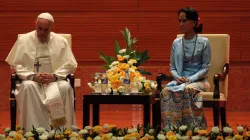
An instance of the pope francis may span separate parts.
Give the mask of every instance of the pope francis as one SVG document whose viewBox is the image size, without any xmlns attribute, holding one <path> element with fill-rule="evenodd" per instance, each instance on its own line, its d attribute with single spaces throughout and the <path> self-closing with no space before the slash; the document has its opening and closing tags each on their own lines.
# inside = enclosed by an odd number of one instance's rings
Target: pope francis
<svg viewBox="0 0 250 140">
<path fill-rule="evenodd" d="M 69 83 L 65 80 L 67 75 L 74 72 L 75 68 L 77 67 L 77 63 L 66 39 L 56 33 L 52 32 L 54 24 L 54 18 L 48 13 L 42 13 L 37 17 L 36 24 L 36 30 L 25 34 L 19 37 L 7 57 L 6 60 L 15 70 L 18 76 L 22 81 L 15 93 L 18 109 L 18 123 L 27 131 L 31 130 L 32 126 L 37 127 L 43 127 L 50 130 L 50 126 L 57 127 L 61 127 L 63 126 L 69 128 L 76 123 L 75 118 L 73 91 Z"/>
</svg>

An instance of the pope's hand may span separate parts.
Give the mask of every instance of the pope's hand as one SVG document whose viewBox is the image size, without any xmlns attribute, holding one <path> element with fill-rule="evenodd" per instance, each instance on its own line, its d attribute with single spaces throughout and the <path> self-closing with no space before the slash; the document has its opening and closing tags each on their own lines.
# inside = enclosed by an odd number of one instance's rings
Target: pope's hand
<svg viewBox="0 0 250 140">
<path fill-rule="evenodd" d="M 40 73 L 42 74 L 36 74 L 33 79 L 35 81 L 39 83 L 46 84 L 48 84 L 57 80 L 57 78 L 52 74 L 44 73 Z"/>
</svg>

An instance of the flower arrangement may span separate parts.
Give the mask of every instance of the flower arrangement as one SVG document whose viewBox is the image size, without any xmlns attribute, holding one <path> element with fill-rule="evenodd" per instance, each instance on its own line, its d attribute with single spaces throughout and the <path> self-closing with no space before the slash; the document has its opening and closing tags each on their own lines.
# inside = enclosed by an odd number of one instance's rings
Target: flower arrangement
<svg viewBox="0 0 250 140">
<path fill-rule="evenodd" d="M 63 128 L 60 129 L 58 128 L 54 130 L 48 131 L 41 127 L 37 128 L 33 128 L 31 131 L 24 133 L 23 129 L 18 126 L 15 131 L 11 131 L 8 127 L 4 130 L 4 134 L 0 134 L 0 140 L 6 139 L 9 140 L 21 140 L 25 139 L 32 140 L 192 140 L 225 140 L 250 140 L 250 131 L 249 127 L 245 126 L 238 126 L 237 130 L 233 131 L 230 126 L 224 127 L 222 131 L 217 127 L 212 127 L 211 132 L 197 128 L 191 129 L 184 125 L 177 127 L 172 126 L 170 130 L 164 129 L 160 131 L 158 128 L 153 128 L 149 126 L 145 127 L 142 125 L 138 125 L 136 128 L 132 126 L 131 128 L 126 127 L 124 128 L 119 128 L 113 124 L 105 124 L 102 126 L 96 126 L 92 127 L 87 125 L 84 129 L 80 129 L 76 127 L 72 127 L 72 130 L 67 129 Z"/>
<path fill-rule="evenodd" d="M 112 56 L 105 56 L 101 51 L 100 55 L 100 59 L 101 57 L 107 64 L 103 67 L 108 70 L 106 71 L 109 82 L 109 91 L 113 91 L 113 93 L 122 93 L 124 89 L 123 84 L 124 77 L 125 75 L 125 71 L 129 72 L 130 81 L 131 85 L 131 87 L 133 83 L 138 86 L 138 91 L 141 92 L 146 93 L 150 93 L 154 90 L 155 90 L 157 86 L 156 82 L 151 80 L 147 80 L 145 76 L 142 74 L 146 74 L 150 75 L 151 73 L 139 68 L 139 66 L 146 62 L 146 61 L 151 58 L 148 56 L 148 51 L 146 50 L 142 52 L 139 52 L 137 47 L 133 50 L 133 45 L 137 42 L 136 38 L 131 38 L 131 34 L 128 28 L 125 28 L 125 31 L 121 31 L 126 41 L 126 47 L 122 49 L 117 41 L 115 39 L 115 52 L 117 57 L 116 58 Z M 93 88 L 94 90 L 95 86 L 94 82 L 90 83 L 88 83 L 89 87 Z M 101 78 L 100 77 L 100 75 L 96 74 L 95 79 Z M 100 84 L 100 80 L 96 80 L 99 81 L 99 85 Z"/>
</svg>

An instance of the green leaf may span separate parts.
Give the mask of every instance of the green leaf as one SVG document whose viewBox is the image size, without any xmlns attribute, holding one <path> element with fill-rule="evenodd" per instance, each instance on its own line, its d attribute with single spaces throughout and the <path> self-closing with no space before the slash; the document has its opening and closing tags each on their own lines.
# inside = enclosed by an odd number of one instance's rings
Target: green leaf
<svg viewBox="0 0 250 140">
<path fill-rule="evenodd" d="M 146 75 L 153 75 L 151 73 L 141 69 L 137 69 L 141 74 Z"/>
<path fill-rule="evenodd" d="M 148 55 L 148 50 L 143 51 L 142 53 L 138 53 L 138 55 L 137 66 L 138 66 L 144 63 L 150 59 L 150 57 Z"/>
<path fill-rule="evenodd" d="M 101 58 L 107 63 L 109 63 L 108 57 L 106 56 L 101 52 L 100 54 L 100 58 Z"/>
<path fill-rule="evenodd" d="M 121 54 L 119 52 L 121 49 L 117 40 L 115 40 L 115 51 L 116 55 L 117 55 Z"/>
<path fill-rule="evenodd" d="M 100 59 L 101 58 L 109 65 L 116 60 L 113 56 L 105 56 L 101 51 L 100 55 Z"/>
<path fill-rule="evenodd" d="M 109 69 L 109 65 L 103 65 L 104 70 L 105 69 Z"/>
</svg>

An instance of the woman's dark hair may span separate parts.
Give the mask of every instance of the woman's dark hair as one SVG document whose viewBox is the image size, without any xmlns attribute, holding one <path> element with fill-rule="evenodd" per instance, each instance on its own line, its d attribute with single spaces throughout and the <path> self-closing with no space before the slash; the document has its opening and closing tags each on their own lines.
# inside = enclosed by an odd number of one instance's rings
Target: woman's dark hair
<svg viewBox="0 0 250 140">
<path fill-rule="evenodd" d="M 194 28 L 194 31 L 197 33 L 201 33 L 202 31 L 203 25 L 199 23 L 199 17 L 198 13 L 195 9 L 190 7 L 185 7 L 187 8 L 183 8 L 178 11 L 178 15 L 183 12 L 186 13 L 186 17 L 188 20 L 192 20 L 196 22 L 196 24 Z"/>
</svg>

